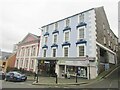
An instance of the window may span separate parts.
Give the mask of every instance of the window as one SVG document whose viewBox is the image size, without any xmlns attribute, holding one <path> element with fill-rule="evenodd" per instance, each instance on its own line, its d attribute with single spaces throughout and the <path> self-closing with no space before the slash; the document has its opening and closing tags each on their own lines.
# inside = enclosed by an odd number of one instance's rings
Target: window
<svg viewBox="0 0 120 90">
<path fill-rule="evenodd" d="M 23 60 L 21 60 L 21 66 L 20 64 L 21 68 L 23 64 Z"/>
<path fill-rule="evenodd" d="M 53 49 L 53 57 L 56 57 L 56 49 Z"/>
<path fill-rule="evenodd" d="M 66 19 L 66 27 L 70 25 L 70 19 Z"/>
<path fill-rule="evenodd" d="M 54 35 L 53 43 L 57 43 L 57 35 Z"/>
<path fill-rule="evenodd" d="M 36 50 L 34 45 L 33 47 L 32 45 L 31 56 L 35 56 L 35 50 Z"/>
<path fill-rule="evenodd" d="M 27 69 L 28 65 L 28 60 L 25 60 L 25 66 Z"/>
<path fill-rule="evenodd" d="M 109 46 L 111 46 L 111 42 L 110 41 L 108 42 Z"/>
<path fill-rule="evenodd" d="M 31 68 L 35 67 L 34 66 L 34 60 L 31 60 Z"/>
<path fill-rule="evenodd" d="M 69 41 L 69 32 L 65 32 L 65 42 L 68 41 Z"/>
<path fill-rule="evenodd" d="M 55 26 L 55 30 L 59 29 L 58 28 L 58 23 L 56 21 Z"/>
<path fill-rule="evenodd" d="M 64 47 L 64 57 L 68 57 L 68 47 Z"/>
<path fill-rule="evenodd" d="M 106 37 L 104 35 L 104 44 L 106 44 Z"/>
<path fill-rule="evenodd" d="M 20 61 L 16 60 L 16 67 L 18 67 L 18 62 Z"/>
<path fill-rule="evenodd" d="M 84 56 L 84 46 L 79 46 L 79 56 Z"/>
<path fill-rule="evenodd" d="M 44 49 L 43 53 L 43 57 L 46 57 L 46 49 Z"/>
<path fill-rule="evenodd" d="M 47 44 L 48 38 L 49 37 L 45 37 L 44 40 L 45 44 Z"/>
<path fill-rule="evenodd" d="M 44 32 L 48 32 L 49 26 L 46 26 L 46 31 Z"/>
<path fill-rule="evenodd" d="M 84 28 L 80 28 L 82 29 L 79 29 L 79 39 L 83 39 L 84 37 Z"/>
<path fill-rule="evenodd" d="M 80 14 L 79 17 L 79 23 L 84 22 L 84 14 Z"/>
</svg>

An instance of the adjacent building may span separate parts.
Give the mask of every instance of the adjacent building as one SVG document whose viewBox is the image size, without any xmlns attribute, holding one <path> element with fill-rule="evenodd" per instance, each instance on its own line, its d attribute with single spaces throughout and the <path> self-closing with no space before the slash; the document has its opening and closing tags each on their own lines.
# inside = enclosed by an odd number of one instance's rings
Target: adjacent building
<svg viewBox="0 0 120 90">
<path fill-rule="evenodd" d="M 95 78 L 103 71 L 109 68 L 117 63 L 116 58 L 116 54 L 118 42 L 118 38 L 116 36 L 110 28 L 105 12 L 103 7 L 99 7 L 97 8 L 93 8 L 74 15 L 65 18 L 49 24 L 42 27 L 42 33 L 39 52 L 38 58 L 39 62 L 39 71 L 45 75 L 53 75 L 57 74 L 59 78 L 60 77 L 64 77 L 65 74 L 69 72 L 70 76 L 75 76 L 77 72 L 79 78 L 80 77 L 91 79 Z"/>
<path fill-rule="evenodd" d="M 25 70 L 35 72 L 37 67 L 37 62 L 36 58 L 38 55 L 39 46 L 40 40 L 40 36 L 35 35 L 30 33 L 27 34 L 29 35 L 26 35 L 24 39 L 20 42 L 17 44 L 17 53 L 15 65 L 16 68 L 20 69 L 20 68 Z"/>
<path fill-rule="evenodd" d="M 0 63 L 2 68 L 1 67 L 2 71 L 6 72 L 9 68 L 10 69 L 14 68 L 16 58 L 16 54 L 14 53 L 12 53 L 1 51 L 1 55 L 2 55 L 0 59 Z"/>
</svg>

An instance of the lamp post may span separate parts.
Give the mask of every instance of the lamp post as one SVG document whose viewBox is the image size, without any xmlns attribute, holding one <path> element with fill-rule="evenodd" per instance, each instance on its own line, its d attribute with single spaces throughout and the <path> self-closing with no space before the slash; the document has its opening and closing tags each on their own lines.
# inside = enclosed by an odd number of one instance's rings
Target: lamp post
<svg viewBox="0 0 120 90">
<path fill-rule="evenodd" d="M 86 57 L 88 62 L 89 74 L 89 80 L 90 78 L 90 65 L 89 56 L 87 54 Z"/>
</svg>

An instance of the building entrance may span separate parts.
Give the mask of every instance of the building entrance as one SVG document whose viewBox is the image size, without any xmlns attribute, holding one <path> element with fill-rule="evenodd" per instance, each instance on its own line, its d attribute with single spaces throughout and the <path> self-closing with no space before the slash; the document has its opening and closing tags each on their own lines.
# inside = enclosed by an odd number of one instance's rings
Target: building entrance
<svg viewBox="0 0 120 90">
<path fill-rule="evenodd" d="M 42 59 L 40 63 L 39 61 L 39 68 L 41 77 L 42 76 L 55 76 L 55 71 L 56 61 L 44 60 L 43 62 Z"/>
</svg>

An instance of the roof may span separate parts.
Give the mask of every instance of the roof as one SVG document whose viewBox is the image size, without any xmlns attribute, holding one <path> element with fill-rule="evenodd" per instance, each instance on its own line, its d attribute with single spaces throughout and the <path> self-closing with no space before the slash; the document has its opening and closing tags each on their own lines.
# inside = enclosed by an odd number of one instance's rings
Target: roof
<svg viewBox="0 0 120 90">
<path fill-rule="evenodd" d="M 1 58 L 0 59 L 3 60 L 7 60 L 12 54 L 13 53 L 1 51 Z"/>
<path fill-rule="evenodd" d="M 90 8 L 92 9 L 89 9 L 79 13 L 73 15 L 65 18 L 51 23 L 43 26 L 40 28 L 44 28 L 44 27 L 55 23 L 66 19 L 69 18 L 73 17 L 80 14 L 93 10 L 95 8 Z"/>
<path fill-rule="evenodd" d="M 28 33 L 23 39 L 22 41 L 21 41 L 17 45 L 24 43 L 24 40 L 26 42 L 25 40 L 30 36 L 33 37 L 35 40 L 39 40 L 40 39 L 40 36 L 37 36 L 38 35 L 32 34 L 32 33 Z M 29 41 L 27 41 L 28 43 Z M 31 40 L 30 40 L 31 41 Z"/>
</svg>

